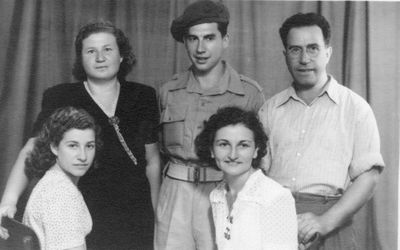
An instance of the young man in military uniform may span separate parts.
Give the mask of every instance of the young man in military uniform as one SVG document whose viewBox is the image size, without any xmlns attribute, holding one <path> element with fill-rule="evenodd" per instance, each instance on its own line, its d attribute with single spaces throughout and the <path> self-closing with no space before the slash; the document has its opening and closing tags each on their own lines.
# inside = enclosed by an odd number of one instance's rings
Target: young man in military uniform
<svg viewBox="0 0 400 250">
<path fill-rule="evenodd" d="M 222 59 L 223 53 L 229 44 L 229 37 L 227 31 L 229 20 L 229 12 L 223 4 L 211 1 L 197 1 L 187 7 L 182 15 L 174 20 L 171 26 L 171 33 L 175 40 L 184 44 L 192 65 L 188 70 L 176 75 L 161 87 L 160 96 L 162 138 L 162 149 L 167 161 L 164 172 L 165 176 L 161 189 L 157 210 L 157 217 L 155 237 L 155 249 L 216 249 L 214 228 L 210 206 L 209 195 L 211 191 L 222 178 L 222 173 L 199 163 L 195 152 L 194 143 L 195 138 L 203 128 L 204 122 L 221 107 L 230 106 L 237 106 L 247 110 L 257 111 L 265 100 L 260 86 L 253 80 L 239 74 L 226 62 Z"/>
</svg>

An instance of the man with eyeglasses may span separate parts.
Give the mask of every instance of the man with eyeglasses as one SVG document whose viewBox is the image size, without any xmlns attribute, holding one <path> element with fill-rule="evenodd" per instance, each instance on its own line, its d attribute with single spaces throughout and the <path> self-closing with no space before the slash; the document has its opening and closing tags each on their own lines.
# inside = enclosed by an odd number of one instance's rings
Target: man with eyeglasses
<svg viewBox="0 0 400 250">
<path fill-rule="evenodd" d="M 300 249 L 356 249 L 357 245 L 351 218 L 372 196 L 384 164 L 380 151 L 380 141 L 376 121 L 370 105 L 357 94 L 337 82 L 337 81 L 325 71 L 333 50 L 330 44 L 330 25 L 323 16 L 313 13 L 299 13 L 287 19 L 279 30 L 284 47 L 284 54 L 289 71 L 294 79 L 292 85 L 266 102 L 258 112 L 269 139 L 269 153 L 264 159 L 265 170 L 269 176 L 291 190 L 295 199 L 298 216 L 298 236 Z"/>
</svg>

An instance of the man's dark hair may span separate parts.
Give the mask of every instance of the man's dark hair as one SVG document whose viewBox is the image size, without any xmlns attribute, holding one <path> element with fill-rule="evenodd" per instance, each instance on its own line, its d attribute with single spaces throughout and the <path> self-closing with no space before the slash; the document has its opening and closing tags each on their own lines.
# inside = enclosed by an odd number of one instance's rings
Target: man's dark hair
<svg viewBox="0 0 400 250">
<path fill-rule="evenodd" d="M 304 14 L 302 13 L 298 13 L 286 19 L 279 30 L 280 36 L 283 44 L 286 49 L 287 43 L 287 38 L 288 34 L 292 28 L 295 28 L 308 26 L 312 26 L 316 25 L 321 29 L 324 39 L 325 45 L 329 45 L 331 36 L 330 26 L 328 22 L 322 15 L 315 13 L 308 13 Z"/>
</svg>

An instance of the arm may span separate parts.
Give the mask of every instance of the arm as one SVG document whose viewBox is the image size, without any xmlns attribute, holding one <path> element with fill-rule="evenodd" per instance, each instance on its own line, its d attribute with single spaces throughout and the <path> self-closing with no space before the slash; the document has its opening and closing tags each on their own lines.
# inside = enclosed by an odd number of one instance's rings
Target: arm
<svg viewBox="0 0 400 250">
<path fill-rule="evenodd" d="M 151 144 L 147 144 L 145 145 L 146 155 L 146 159 L 147 163 L 146 168 L 146 175 L 150 184 L 151 194 L 153 209 L 155 210 L 157 206 L 158 199 L 161 181 L 161 166 L 159 150 L 158 143 L 155 143 Z"/>
<path fill-rule="evenodd" d="M 318 233 L 323 236 L 329 233 L 343 224 L 347 219 L 351 217 L 372 197 L 379 178 L 380 173 L 379 168 L 373 166 L 373 168 L 357 177 L 352 184 L 346 191 L 336 204 L 323 214 L 318 216 L 312 213 L 298 214 L 299 242 L 307 243 L 312 238 L 315 233 Z"/>
<path fill-rule="evenodd" d="M 21 150 L 15 163 L 13 166 L 5 188 L 4 193 L 0 205 L 0 223 L 1 221 L 1 217 L 6 216 L 13 218 L 16 212 L 16 206 L 19 198 L 24 190 L 28 184 L 28 179 L 24 172 L 25 164 L 25 160 L 27 156 L 32 149 L 34 144 L 35 138 L 30 138 L 25 145 Z M 5 229 L 0 227 L 0 238 L 8 238 L 8 233 Z"/>
</svg>

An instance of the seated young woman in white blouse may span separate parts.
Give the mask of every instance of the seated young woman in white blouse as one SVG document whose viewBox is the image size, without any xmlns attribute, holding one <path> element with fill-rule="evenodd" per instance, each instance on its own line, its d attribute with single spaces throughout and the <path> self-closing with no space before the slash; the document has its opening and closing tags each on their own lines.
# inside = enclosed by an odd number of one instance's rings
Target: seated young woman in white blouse
<svg viewBox="0 0 400 250">
<path fill-rule="evenodd" d="M 34 148 L 26 161 L 25 171 L 27 176 L 41 178 L 34 188 L 28 201 L 23 218 L 23 222 L 34 230 L 38 237 L 42 250 L 50 250 L 67 249 L 82 250 L 86 249 L 85 237 L 89 234 L 92 228 L 92 219 L 82 195 L 77 186 L 79 178 L 85 174 L 92 165 L 97 147 L 99 143 L 98 136 L 99 132 L 93 118 L 85 111 L 70 107 L 66 107 L 55 111 L 44 124 L 35 142 Z"/>
<path fill-rule="evenodd" d="M 274 250 L 297 249 L 297 221 L 294 200 L 289 190 L 284 188 L 276 182 L 264 175 L 259 166 L 262 158 L 267 152 L 266 144 L 268 139 L 255 113 L 242 110 L 235 107 L 227 107 L 220 110 L 209 119 L 204 129 L 196 139 L 196 149 L 199 159 L 211 166 L 221 170 L 224 174 L 224 180 L 210 193 L 210 198 L 215 227 L 216 239 L 219 250 L 250 249 L 254 250 L 263 249 Z"/>
</svg>

